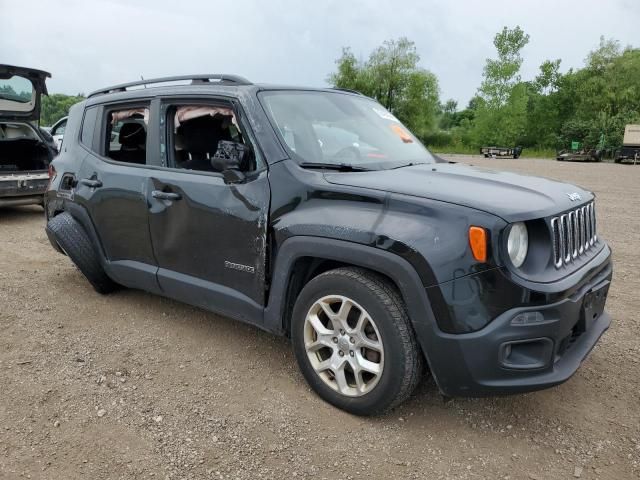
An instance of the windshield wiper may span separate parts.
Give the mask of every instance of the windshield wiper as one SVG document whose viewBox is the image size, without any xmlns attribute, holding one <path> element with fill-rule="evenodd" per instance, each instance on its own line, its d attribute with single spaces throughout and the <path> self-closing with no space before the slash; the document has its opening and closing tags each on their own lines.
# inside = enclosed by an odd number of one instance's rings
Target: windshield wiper
<svg viewBox="0 0 640 480">
<path fill-rule="evenodd" d="M 371 171 L 371 169 L 364 167 L 356 166 L 351 164 L 343 163 L 334 163 L 312 162 L 303 162 L 298 165 L 303 168 L 314 168 L 321 169 L 334 170 L 344 172 L 358 172 Z"/>
<path fill-rule="evenodd" d="M 420 165 L 424 165 L 428 163 L 426 162 L 410 162 L 408 163 L 399 165 L 392 168 L 390 169 L 397 169 L 406 167 L 410 167 Z"/>
</svg>

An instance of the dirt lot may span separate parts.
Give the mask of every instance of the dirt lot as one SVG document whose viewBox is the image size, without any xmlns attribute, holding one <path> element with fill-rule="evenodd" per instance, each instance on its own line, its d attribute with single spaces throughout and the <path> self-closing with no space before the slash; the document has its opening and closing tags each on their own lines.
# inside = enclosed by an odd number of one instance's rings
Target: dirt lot
<svg viewBox="0 0 640 480">
<path fill-rule="evenodd" d="M 125 478 L 195 479 L 200 478 L 315 478 L 319 479 L 394 478 L 624 479 L 640 477 L 640 284 L 638 246 L 640 239 L 640 167 L 605 164 L 571 164 L 540 160 L 490 160 L 457 156 L 459 161 L 564 179 L 593 190 L 598 194 L 599 234 L 610 242 L 615 256 L 615 276 L 607 306 L 615 322 L 575 376 L 568 383 L 546 391 L 511 397 L 444 401 L 428 377 L 408 403 L 382 418 L 357 418 L 326 405 L 309 390 L 299 374 L 288 342 L 225 318 L 138 291 L 124 291 L 105 297 L 96 294 L 67 258 L 54 252 L 44 235 L 42 208 L 30 207 L 0 210 L 0 478 L 98 479 Z"/>
</svg>

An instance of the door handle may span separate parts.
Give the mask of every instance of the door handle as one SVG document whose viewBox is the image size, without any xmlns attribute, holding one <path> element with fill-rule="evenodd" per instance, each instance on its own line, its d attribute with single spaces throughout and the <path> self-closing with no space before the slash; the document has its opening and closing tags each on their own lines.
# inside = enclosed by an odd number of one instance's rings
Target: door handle
<svg viewBox="0 0 640 480">
<path fill-rule="evenodd" d="M 172 192 L 166 192 L 158 190 L 154 190 L 153 192 L 152 190 L 152 197 L 157 199 L 166 200 L 179 200 L 182 198 L 181 194 Z"/>
<path fill-rule="evenodd" d="M 97 179 L 91 178 L 80 179 L 80 183 L 91 188 L 98 188 L 102 186 L 103 185 L 101 181 Z"/>
</svg>

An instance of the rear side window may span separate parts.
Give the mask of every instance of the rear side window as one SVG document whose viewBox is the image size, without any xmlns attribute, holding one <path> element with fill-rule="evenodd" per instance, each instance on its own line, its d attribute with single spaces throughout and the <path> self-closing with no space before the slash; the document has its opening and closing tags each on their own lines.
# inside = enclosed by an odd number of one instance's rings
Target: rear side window
<svg viewBox="0 0 640 480">
<path fill-rule="evenodd" d="M 106 120 L 103 126 L 104 130 L 104 156 L 119 162 L 134 164 L 147 164 L 147 137 L 149 118 L 149 106 L 127 106 L 126 108 L 107 110 Z"/>
<path fill-rule="evenodd" d="M 86 110 L 85 111 L 82 127 L 81 134 L 80 142 L 86 147 L 91 149 L 92 145 L 93 135 L 97 118 L 98 107 L 93 107 Z M 64 134 L 66 126 L 66 121 L 61 127 L 63 128 L 58 127 L 55 132 L 56 133 L 52 132 L 52 134 Z"/>
</svg>

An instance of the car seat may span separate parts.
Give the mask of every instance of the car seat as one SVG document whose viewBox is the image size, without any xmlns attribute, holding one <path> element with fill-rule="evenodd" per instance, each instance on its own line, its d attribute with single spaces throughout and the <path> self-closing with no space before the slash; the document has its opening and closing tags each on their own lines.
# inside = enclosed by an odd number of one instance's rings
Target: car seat
<svg viewBox="0 0 640 480">
<path fill-rule="evenodd" d="M 130 123 L 125 123 L 121 128 L 119 134 L 120 151 L 118 152 L 116 160 L 127 163 L 146 164 L 146 131 L 142 124 L 135 122 Z"/>
<path fill-rule="evenodd" d="M 223 124 L 225 119 L 224 115 L 205 115 L 205 116 L 194 118 L 181 123 L 182 141 L 184 149 L 189 159 L 182 164 L 183 168 L 202 171 L 216 171 L 210 161 L 215 154 L 218 148 L 218 144 L 220 140 L 231 140 L 230 132 L 228 128 L 223 128 Z"/>
</svg>

